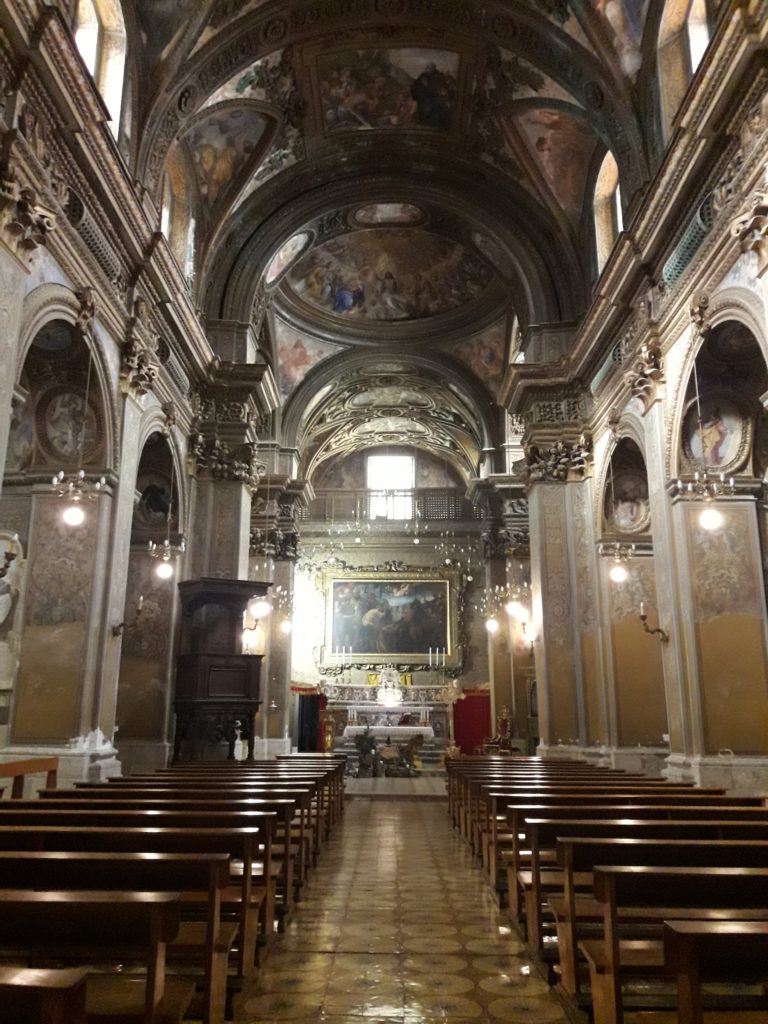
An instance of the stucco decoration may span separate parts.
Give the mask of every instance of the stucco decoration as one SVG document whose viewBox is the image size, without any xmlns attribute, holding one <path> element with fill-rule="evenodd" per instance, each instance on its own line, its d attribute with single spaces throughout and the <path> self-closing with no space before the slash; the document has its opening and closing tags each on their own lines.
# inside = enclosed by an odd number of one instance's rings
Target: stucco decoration
<svg viewBox="0 0 768 1024">
<path fill-rule="evenodd" d="M 369 319 L 379 321 L 422 319 L 462 306 L 480 297 L 493 278 L 493 273 L 483 260 L 469 253 L 459 244 L 434 234 L 406 227 L 356 231 L 316 247 L 287 274 L 287 286 L 295 296 L 309 305 L 347 319 Z"/>
<path fill-rule="evenodd" d="M 425 215 L 419 207 L 409 203 L 391 203 L 382 202 L 365 205 L 354 212 L 354 221 L 363 226 L 388 225 L 411 225 L 418 224 L 425 220 Z"/>
</svg>

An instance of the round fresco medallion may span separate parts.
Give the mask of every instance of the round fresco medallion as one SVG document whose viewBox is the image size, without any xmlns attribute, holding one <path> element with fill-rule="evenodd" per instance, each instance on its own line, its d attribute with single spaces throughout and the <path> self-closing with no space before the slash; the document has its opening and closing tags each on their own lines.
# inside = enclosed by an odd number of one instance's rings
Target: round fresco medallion
<svg viewBox="0 0 768 1024">
<path fill-rule="evenodd" d="M 100 410 L 91 398 L 84 416 L 84 394 L 73 391 L 71 385 L 58 385 L 45 392 L 39 401 L 36 412 L 37 438 L 46 455 L 55 461 L 70 464 L 76 460 L 82 435 L 82 462 L 87 463 L 97 462 L 102 446 L 103 427 Z"/>
<path fill-rule="evenodd" d="M 708 469 L 726 472 L 741 468 L 748 454 L 751 440 L 751 422 L 741 411 L 735 402 L 726 397 L 708 396 L 700 399 L 700 412 L 696 401 L 691 402 L 686 411 L 683 424 L 683 448 L 688 459 L 696 465 L 703 465 Z"/>
<path fill-rule="evenodd" d="M 399 321 L 423 319 L 456 309 L 480 297 L 494 278 L 493 272 L 481 258 L 471 254 L 455 241 L 424 231 L 406 228 L 353 231 L 315 247 L 295 264 L 284 280 L 289 291 L 298 299 L 322 311 L 342 318 L 375 321 Z"/>
</svg>

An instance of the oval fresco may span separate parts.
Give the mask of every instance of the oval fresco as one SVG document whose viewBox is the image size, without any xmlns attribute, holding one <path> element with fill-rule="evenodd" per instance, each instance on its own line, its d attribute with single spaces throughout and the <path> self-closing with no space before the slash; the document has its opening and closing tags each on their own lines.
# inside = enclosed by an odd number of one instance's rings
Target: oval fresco
<svg viewBox="0 0 768 1024">
<path fill-rule="evenodd" d="M 306 246 L 309 241 L 310 236 L 308 232 L 299 232 L 287 240 L 275 254 L 270 262 L 266 272 L 266 285 L 270 287 L 294 261 Z"/>
<path fill-rule="evenodd" d="M 295 264 L 285 279 L 289 289 L 296 297 L 321 310 L 346 318 L 392 321 L 426 318 L 455 309 L 479 297 L 491 281 L 493 273 L 481 259 L 469 253 L 458 243 L 428 232 L 405 228 L 356 231 L 333 239 L 315 248 Z"/>
<path fill-rule="evenodd" d="M 371 225 L 388 224 L 409 225 L 418 224 L 425 220 L 425 216 L 419 208 L 409 203 L 373 203 L 360 208 L 355 213 L 354 218 L 359 224 L 367 226 Z"/>
</svg>

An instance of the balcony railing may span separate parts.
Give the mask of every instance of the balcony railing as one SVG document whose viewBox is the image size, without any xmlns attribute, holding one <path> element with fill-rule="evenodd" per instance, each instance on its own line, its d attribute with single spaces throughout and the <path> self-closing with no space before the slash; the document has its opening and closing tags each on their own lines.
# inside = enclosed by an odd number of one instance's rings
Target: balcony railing
<svg viewBox="0 0 768 1024">
<path fill-rule="evenodd" d="M 308 508 L 302 512 L 301 518 L 306 521 L 409 521 L 417 517 L 422 520 L 468 521 L 482 518 L 480 510 L 470 503 L 461 489 L 439 488 L 422 488 L 411 490 L 325 490 L 318 492 Z"/>
</svg>

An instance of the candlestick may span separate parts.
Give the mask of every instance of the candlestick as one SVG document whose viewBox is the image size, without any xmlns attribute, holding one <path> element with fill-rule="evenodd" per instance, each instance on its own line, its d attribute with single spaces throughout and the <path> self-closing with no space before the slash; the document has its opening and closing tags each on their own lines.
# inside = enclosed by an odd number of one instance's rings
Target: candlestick
<svg viewBox="0 0 768 1024">
<path fill-rule="evenodd" d="M 645 615 L 645 606 L 644 601 L 640 601 L 640 616 L 642 619 Z"/>
<path fill-rule="evenodd" d="M 430 647 L 429 650 L 429 667 L 431 670 L 432 664 L 432 647 Z"/>
<path fill-rule="evenodd" d="M 442 659 L 442 667 L 445 668 L 446 662 L 446 649 L 444 646 L 443 650 Z"/>
<path fill-rule="evenodd" d="M 137 613 L 142 611 L 144 603 L 144 595 L 140 594 L 138 599 L 137 606 Z"/>
</svg>

